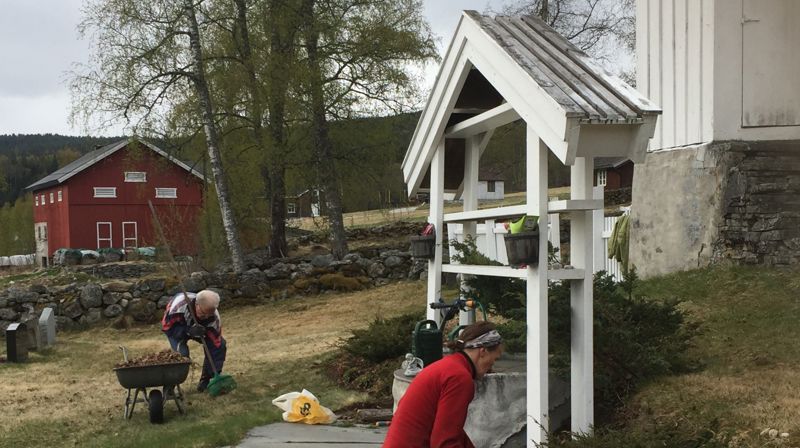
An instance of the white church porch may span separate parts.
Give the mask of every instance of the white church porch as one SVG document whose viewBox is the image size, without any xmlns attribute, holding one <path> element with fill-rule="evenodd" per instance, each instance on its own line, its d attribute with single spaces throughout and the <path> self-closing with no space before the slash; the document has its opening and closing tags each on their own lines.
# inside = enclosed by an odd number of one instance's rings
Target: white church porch
<svg viewBox="0 0 800 448">
<path fill-rule="evenodd" d="M 430 191 L 430 220 L 437 233 L 434 259 L 429 262 L 427 304 L 440 299 L 442 272 L 519 278 L 527 280 L 527 441 L 529 448 L 545 442 L 548 429 L 548 282 L 554 280 L 571 281 L 572 333 L 571 337 L 572 366 L 571 370 L 572 432 L 589 433 L 594 423 L 592 348 L 594 246 L 599 242 L 602 228 L 594 225 L 593 213 L 603 208 L 603 201 L 593 198 L 593 157 L 623 156 L 638 162 L 643 156 L 660 110 L 619 79 L 604 72 L 591 59 L 535 17 L 490 17 L 466 10 L 445 56 L 428 103 L 423 111 L 402 166 L 410 196 L 421 190 Z M 571 219 L 571 269 L 550 269 L 547 262 L 547 237 L 539 238 L 540 264 L 519 269 L 508 266 L 477 266 L 443 263 L 442 246 L 445 224 L 461 223 L 464 235 L 476 235 L 478 221 L 487 225 L 523 215 L 539 216 L 540 235 L 546 235 L 549 214 L 568 213 Z M 526 204 L 478 210 L 476 190 L 481 156 L 495 128 L 521 119 L 527 124 Z M 552 151 L 562 163 L 571 167 L 571 199 L 548 202 L 548 151 Z M 463 212 L 443 214 L 444 192 L 453 192 L 463 198 Z M 437 319 L 435 311 L 428 308 L 428 319 Z"/>
</svg>

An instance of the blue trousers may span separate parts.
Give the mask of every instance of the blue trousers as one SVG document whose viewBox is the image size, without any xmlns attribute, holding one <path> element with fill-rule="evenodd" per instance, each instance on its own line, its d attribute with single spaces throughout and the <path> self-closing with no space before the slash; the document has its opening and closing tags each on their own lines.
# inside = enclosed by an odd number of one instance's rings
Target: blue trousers
<svg viewBox="0 0 800 448">
<path fill-rule="evenodd" d="M 204 338 L 204 344 L 208 347 L 210 355 L 212 359 L 210 361 L 208 356 L 205 356 L 201 377 L 201 381 L 213 378 L 213 372 L 210 362 L 213 362 L 217 372 L 222 372 L 223 365 L 226 357 L 226 341 L 222 337 L 220 347 L 216 347 L 208 338 Z M 175 326 L 165 333 L 172 349 L 178 352 L 182 355 L 188 357 L 190 356 L 188 344 L 188 340 L 185 329 L 181 329 L 180 326 Z"/>
</svg>

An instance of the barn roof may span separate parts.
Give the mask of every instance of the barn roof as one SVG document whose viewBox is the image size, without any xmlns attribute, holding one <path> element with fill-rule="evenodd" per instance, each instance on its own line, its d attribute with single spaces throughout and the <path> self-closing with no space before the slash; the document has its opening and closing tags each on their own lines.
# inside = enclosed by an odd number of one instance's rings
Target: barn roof
<svg viewBox="0 0 800 448">
<path fill-rule="evenodd" d="M 486 166 L 480 166 L 478 180 L 481 181 L 506 181 L 505 177 L 501 170 Z"/>
<path fill-rule="evenodd" d="M 520 119 L 524 120 L 563 163 L 571 165 L 577 157 L 597 157 L 624 156 L 636 161 L 642 158 L 661 109 L 616 76 L 612 75 L 541 20 L 532 16 L 515 17 L 482 15 L 474 11 L 464 11 L 453 38 L 443 59 L 440 70 L 403 162 L 404 177 L 410 194 L 425 186 L 429 177 L 429 165 L 435 151 L 443 142 L 445 151 L 445 190 L 460 182 L 455 177 L 463 176 L 463 148 L 459 150 L 457 140 L 484 135 L 482 148 L 495 128 Z"/>
<path fill-rule="evenodd" d="M 629 159 L 624 157 L 599 157 L 594 160 L 594 168 L 597 169 L 617 168 L 630 161 Z"/>
<path fill-rule="evenodd" d="M 134 142 L 139 142 L 156 153 L 166 158 L 191 174 L 203 180 L 206 180 L 203 175 L 186 164 L 151 143 L 139 138 L 129 138 L 102 147 L 88 153 L 30 185 L 25 188 L 29 191 L 34 191 L 64 183 L 68 179 L 92 166 L 98 162 L 108 157 L 123 148 Z"/>
</svg>

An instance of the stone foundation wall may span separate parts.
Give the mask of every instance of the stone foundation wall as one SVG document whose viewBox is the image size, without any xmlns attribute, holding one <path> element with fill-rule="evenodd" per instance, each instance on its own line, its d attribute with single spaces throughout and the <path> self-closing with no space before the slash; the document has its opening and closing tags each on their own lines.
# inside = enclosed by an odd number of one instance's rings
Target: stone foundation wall
<svg viewBox="0 0 800 448">
<path fill-rule="evenodd" d="M 630 260 L 641 275 L 647 277 L 706 266 L 712 263 L 727 262 L 773 265 L 798 264 L 800 258 L 800 141 L 782 141 L 778 142 L 721 142 L 647 154 L 646 163 L 636 165 L 632 195 Z"/>
<path fill-rule="evenodd" d="M 761 264 L 769 266 L 798 264 L 800 260 L 800 141 L 779 142 L 732 143 L 730 149 L 734 163 L 729 169 L 722 206 L 723 220 L 719 228 L 719 237 L 713 247 L 712 257 L 714 261 L 729 259 L 749 264 Z"/>
</svg>

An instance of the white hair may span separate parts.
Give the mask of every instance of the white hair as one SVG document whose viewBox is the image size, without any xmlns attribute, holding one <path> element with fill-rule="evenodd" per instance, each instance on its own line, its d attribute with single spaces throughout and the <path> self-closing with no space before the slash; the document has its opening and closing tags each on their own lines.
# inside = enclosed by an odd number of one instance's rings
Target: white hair
<svg viewBox="0 0 800 448">
<path fill-rule="evenodd" d="M 205 307 L 210 307 L 216 310 L 219 306 L 220 298 L 219 294 L 214 291 L 210 290 L 203 290 L 196 294 L 196 303 Z"/>
</svg>

